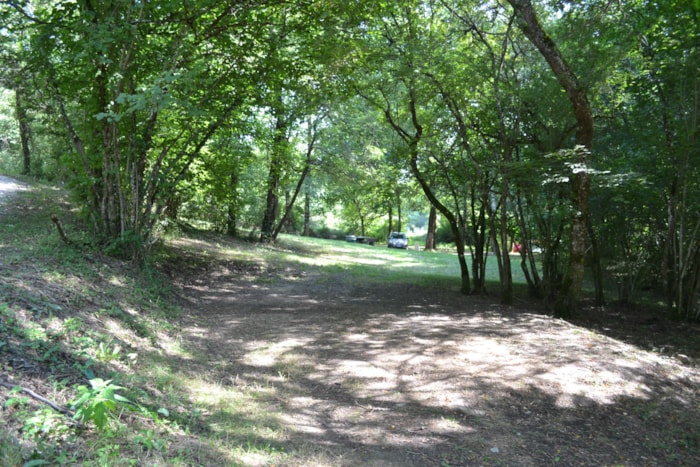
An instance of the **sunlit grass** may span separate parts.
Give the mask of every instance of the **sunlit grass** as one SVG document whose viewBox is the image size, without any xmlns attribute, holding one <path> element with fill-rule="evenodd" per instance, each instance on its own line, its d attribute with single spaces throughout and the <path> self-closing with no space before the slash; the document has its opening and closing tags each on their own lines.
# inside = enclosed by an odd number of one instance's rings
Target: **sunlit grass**
<svg viewBox="0 0 700 467">
<path fill-rule="evenodd" d="M 345 280 L 377 281 L 429 285 L 443 284 L 449 287 L 460 280 L 460 269 L 456 254 L 447 252 L 426 252 L 410 248 L 406 250 L 389 249 L 382 242 L 374 246 L 353 243 L 337 240 L 281 235 L 277 243 L 268 246 L 232 239 L 213 242 L 206 239 L 181 238 L 171 241 L 174 246 L 195 252 L 204 253 L 207 257 L 238 261 L 278 270 L 290 265 L 302 270 L 310 268 L 316 269 L 324 276 L 343 275 Z M 489 261 L 487 271 L 487 281 L 498 280 L 495 261 Z M 514 267 L 514 283 L 525 281 Z M 274 279 L 268 277 L 263 280 L 269 282 Z"/>
<path fill-rule="evenodd" d="M 378 281 L 400 283 L 408 283 L 416 285 L 451 287 L 460 280 L 461 272 L 456 254 L 442 251 L 436 252 L 421 251 L 411 248 L 404 250 L 390 249 L 380 243 L 375 246 L 350 243 L 339 240 L 331 240 L 290 236 L 282 236 L 279 245 L 286 252 L 281 257 L 273 250 L 267 250 L 267 260 L 273 263 L 283 261 L 316 267 L 327 273 L 342 273 L 351 278 L 369 281 Z M 486 281 L 494 286 L 499 282 L 498 266 L 494 257 L 487 257 Z M 520 257 L 513 255 L 511 261 L 513 283 L 517 285 L 527 283 L 519 266 Z M 467 256 L 468 268 L 472 268 L 471 259 Z"/>
</svg>

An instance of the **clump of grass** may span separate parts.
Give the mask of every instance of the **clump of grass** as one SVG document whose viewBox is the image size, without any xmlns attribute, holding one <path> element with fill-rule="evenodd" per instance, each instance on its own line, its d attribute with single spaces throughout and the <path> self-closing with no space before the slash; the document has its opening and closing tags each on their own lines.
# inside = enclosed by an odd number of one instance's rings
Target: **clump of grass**
<svg viewBox="0 0 700 467">
<path fill-rule="evenodd" d="M 22 465 L 25 456 L 23 452 L 22 447 L 17 439 L 13 435 L 7 427 L 0 426 L 0 465 L 9 466 Z"/>
</svg>

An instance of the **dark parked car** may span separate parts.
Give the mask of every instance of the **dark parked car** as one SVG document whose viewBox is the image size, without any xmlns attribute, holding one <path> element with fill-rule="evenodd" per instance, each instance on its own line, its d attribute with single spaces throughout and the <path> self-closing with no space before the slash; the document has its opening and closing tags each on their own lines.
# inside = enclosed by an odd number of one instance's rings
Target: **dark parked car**
<svg viewBox="0 0 700 467">
<path fill-rule="evenodd" d="M 389 237 L 388 244 L 388 248 L 397 248 L 408 249 L 408 241 L 405 233 L 399 232 L 392 232 Z"/>
</svg>

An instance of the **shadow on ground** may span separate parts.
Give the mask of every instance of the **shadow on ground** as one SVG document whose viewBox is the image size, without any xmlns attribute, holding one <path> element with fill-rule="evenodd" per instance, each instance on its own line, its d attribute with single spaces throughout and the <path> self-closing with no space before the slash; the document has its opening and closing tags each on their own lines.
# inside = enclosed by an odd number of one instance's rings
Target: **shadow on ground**
<svg viewBox="0 0 700 467">
<path fill-rule="evenodd" d="M 183 338 L 194 359 L 182 364 L 220 388 L 260 387 L 259 403 L 265 405 L 275 419 L 265 421 L 283 429 L 283 439 L 255 435 L 258 443 L 276 443 L 288 453 L 288 465 L 535 465 L 700 465 L 700 401 L 697 370 L 664 356 L 563 321 L 453 292 L 402 285 L 375 285 L 347 279 L 342 273 L 325 274 L 317 270 L 296 270 L 293 264 L 275 268 L 224 260 L 196 273 L 175 277 L 189 310 Z"/>
</svg>

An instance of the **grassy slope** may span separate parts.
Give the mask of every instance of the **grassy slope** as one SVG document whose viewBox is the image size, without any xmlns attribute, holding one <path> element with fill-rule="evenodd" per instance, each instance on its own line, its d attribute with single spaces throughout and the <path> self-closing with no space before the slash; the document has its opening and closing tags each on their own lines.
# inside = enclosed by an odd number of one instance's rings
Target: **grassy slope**
<svg viewBox="0 0 700 467">
<path fill-rule="evenodd" d="M 164 351 L 172 344 L 175 330 L 170 323 L 178 309 L 166 300 L 168 287 L 156 274 L 138 270 L 123 262 L 100 255 L 84 243 L 83 229 L 64 192 L 52 186 L 33 185 L 2 202 L 0 213 L 0 363 L 0 403 L 5 409 L 0 424 L 0 465 L 19 465 L 31 459 L 43 459 L 53 464 L 90 463 L 95 465 L 140 463 L 145 459 L 156 460 L 166 446 L 158 441 L 186 427 L 177 416 L 162 420 L 157 411 L 165 401 L 156 387 L 164 372 L 161 366 Z M 30 396 L 27 391 L 11 390 L 7 386 L 20 386 L 67 408 L 92 378 L 102 378 L 125 387 L 119 393 L 139 403 L 138 407 L 126 404 L 116 408 L 104 429 L 99 431 L 88 418 L 81 426 Z M 53 213 L 60 218 L 69 237 L 80 246 L 68 246 L 62 242 L 50 219 Z"/>
</svg>

